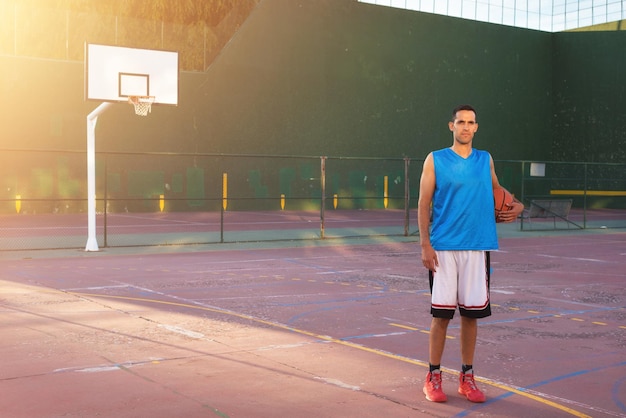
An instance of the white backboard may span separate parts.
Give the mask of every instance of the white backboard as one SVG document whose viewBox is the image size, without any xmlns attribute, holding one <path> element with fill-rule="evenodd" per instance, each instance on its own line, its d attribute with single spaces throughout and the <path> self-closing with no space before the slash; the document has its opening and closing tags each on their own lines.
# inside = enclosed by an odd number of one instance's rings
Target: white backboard
<svg viewBox="0 0 626 418">
<path fill-rule="evenodd" d="M 85 99 L 112 102 L 128 102 L 128 96 L 154 96 L 154 103 L 172 105 L 178 105 L 178 78 L 179 72 L 177 52 L 140 49 L 92 44 L 86 44 L 85 53 Z"/>
</svg>

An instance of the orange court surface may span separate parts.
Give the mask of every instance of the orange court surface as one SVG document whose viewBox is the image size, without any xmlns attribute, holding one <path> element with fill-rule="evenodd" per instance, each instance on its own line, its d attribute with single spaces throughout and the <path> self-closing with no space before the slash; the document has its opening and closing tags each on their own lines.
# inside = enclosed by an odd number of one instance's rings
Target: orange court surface
<svg viewBox="0 0 626 418">
<path fill-rule="evenodd" d="M 0 309 L 2 313 L 0 384 L 0 416 L 8 418 L 68 417 L 626 417 L 626 233 L 622 230 L 588 230 L 520 232 L 517 225 L 499 225 L 501 250 L 492 255 L 492 316 L 480 321 L 475 366 L 478 384 L 487 394 L 487 403 L 472 404 L 456 393 L 460 365 L 458 312 L 450 327 L 443 363 L 446 404 L 426 402 L 421 390 L 427 370 L 427 345 L 430 322 L 428 277 L 421 265 L 417 236 L 156 247 L 109 248 L 95 253 L 76 250 L 0 251 Z"/>
</svg>

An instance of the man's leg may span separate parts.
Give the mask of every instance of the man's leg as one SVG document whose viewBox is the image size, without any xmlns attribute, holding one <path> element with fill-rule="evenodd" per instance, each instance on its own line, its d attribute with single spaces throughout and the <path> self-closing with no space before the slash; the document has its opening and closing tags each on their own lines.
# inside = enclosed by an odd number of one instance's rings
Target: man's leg
<svg viewBox="0 0 626 418">
<path fill-rule="evenodd" d="M 426 378 L 423 391 L 429 401 L 438 402 L 444 402 L 448 399 L 442 389 L 441 362 L 444 350 L 448 325 L 454 315 L 457 304 L 457 276 L 456 261 L 453 253 L 448 251 L 437 252 L 439 265 L 436 273 L 429 271 L 429 281 L 431 293 L 431 314 L 433 315 L 429 337 L 429 372 Z"/>
<path fill-rule="evenodd" d="M 475 385 L 473 370 L 473 363 L 477 337 L 477 319 L 461 316 L 461 347 L 462 369 L 459 380 L 459 387 L 458 392 L 463 395 L 472 402 L 485 402 L 486 398 L 482 391 Z"/>
<path fill-rule="evenodd" d="M 463 364 L 472 365 L 473 363 L 477 338 L 477 318 L 462 317 L 461 318 L 461 357 Z"/>
<path fill-rule="evenodd" d="M 489 295 L 490 267 L 489 253 L 482 251 L 468 251 L 456 254 L 462 261 L 463 268 L 459 270 L 459 308 L 461 319 L 461 353 L 462 365 L 460 377 L 459 392 L 472 402 L 485 402 L 485 396 L 477 387 L 474 380 L 473 364 L 476 347 L 478 327 L 477 318 L 484 318 L 491 314 Z"/>
<path fill-rule="evenodd" d="M 432 317 L 431 326 L 429 337 L 429 363 L 435 365 L 440 365 L 442 358 L 445 345 L 447 330 L 450 319 Z"/>
<path fill-rule="evenodd" d="M 433 317 L 431 324 L 431 328 L 429 336 L 429 363 L 430 368 L 424 386 L 423 391 L 427 400 L 435 402 L 444 402 L 448 399 L 442 388 L 442 378 L 440 366 L 445 344 L 447 330 L 450 319 Z"/>
</svg>

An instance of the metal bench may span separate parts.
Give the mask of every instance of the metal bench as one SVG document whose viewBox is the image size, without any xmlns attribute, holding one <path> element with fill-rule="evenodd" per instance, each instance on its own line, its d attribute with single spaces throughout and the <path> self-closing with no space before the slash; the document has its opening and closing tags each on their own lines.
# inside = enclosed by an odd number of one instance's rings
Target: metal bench
<svg viewBox="0 0 626 418">
<path fill-rule="evenodd" d="M 557 229 L 556 219 L 565 221 L 569 230 L 570 224 L 582 229 L 583 227 L 568 219 L 572 204 L 573 199 L 534 199 L 530 201 L 530 207 L 523 212 L 521 216 L 521 229 L 524 229 L 524 220 L 527 220 L 532 230 L 532 219 L 545 218 L 553 218 L 553 229 Z"/>
</svg>

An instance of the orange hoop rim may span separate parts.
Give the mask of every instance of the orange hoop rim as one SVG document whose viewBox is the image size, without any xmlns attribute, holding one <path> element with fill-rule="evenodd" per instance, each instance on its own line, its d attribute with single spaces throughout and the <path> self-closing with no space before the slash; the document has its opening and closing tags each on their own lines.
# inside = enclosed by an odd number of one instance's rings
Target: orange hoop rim
<svg viewBox="0 0 626 418">
<path fill-rule="evenodd" d="M 148 103 L 152 104 L 155 100 L 155 96 L 128 96 L 128 102 L 131 104 Z"/>
<path fill-rule="evenodd" d="M 128 96 L 128 102 L 134 106 L 136 114 L 142 116 L 147 116 L 147 114 L 151 112 L 151 106 L 155 100 L 155 96 Z"/>
</svg>

